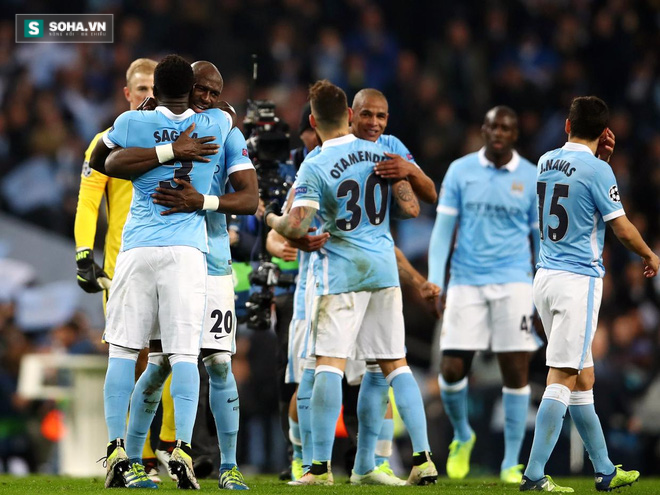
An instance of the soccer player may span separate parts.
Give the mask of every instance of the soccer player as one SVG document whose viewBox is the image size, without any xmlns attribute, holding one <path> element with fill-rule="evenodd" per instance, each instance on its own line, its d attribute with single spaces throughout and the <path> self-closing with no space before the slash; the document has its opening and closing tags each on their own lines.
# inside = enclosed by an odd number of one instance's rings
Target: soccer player
<svg viewBox="0 0 660 495">
<path fill-rule="evenodd" d="M 239 419 L 238 393 L 231 367 L 231 357 L 235 351 L 236 322 L 232 273 L 230 264 L 229 239 L 225 214 L 253 214 L 257 208 L 258 198 L 257 178 L 245 146 L 245 140 L 238 128 L 232 128 L 225 142 L 218 169 L 215 174 L 209 195 L 202 195 L 189 182 L 178 179 L 173 180 L 181 189 L 157 188 L 153 198 L 154 203 L 170 208 L 161 214 L 168 215 L 175 213 L 205 210 L 209 242 L 206 314 L 202 339 L 202 356 L 210 381 L 210 406 L 215 420 L 221 456 L 219 488 L 245 490 L 247 486 L 236 464 L 236 449 Z M 164 378 L 170 371 L 160 349 L 160 340 L 151 340 L 150 366 L 136 385 L 131 404 L 131 416 L 129 421 L 127 454 L 132 458 L 138 454 L 130 450 L 147 434 L 156 409 L 142 404 L 158 403 Z M 223 80 L 217 68 L 210 62 L 199 61 L 192 64 L 195 80 L 189 106 L 198 113 L 221 105 L 219 98 L 223 87 Z M 144 173 L 158 165 L 154 149 L 141 149 L 131 148 L 111 153 L 106 163 L 112 163 L 117 153 L 121 153 L 120 172 Z M 228 180 L 235 192 L 224 194 Z"/>
<path fill-rule="evenodd" d="M 303 448 L 297 403 L 297 389 L 303 372 L 302 363 L 300 356 L 307 332 L 306 303 L 306 291 L 307 269 L 311 252 L 321 248 L 329 236 L 328 232 L 318 235 L 308 235 L 301 239 L 286 239 L 274 230 L 270 230 L 267 236 L 266 248 L 270 254 L 285 261 L 298 261 L 298 273 L 293 300 L 293 309 L 287 337 L 287 360 L 284 380 L 285 384 L 293 384 L 296 388 L 290 400 L 288 410 L 288 420 L 289 426 L 288 437 L 291 443 L 293 452 L 291 463 L 291 480 L 298 480 L 304 474 Z M 316 132 L 309 123 L 310 107 L 308 102 L 303 109 L 299 126 L 299 136 L 304 145 L 292 151 L 291 160 L 296 168 L 299 168 L 306 156 L 320 145 Z M 293 199 L 294 191 L 290 189 L 283 211 L 289 211 Z M 303 431 L 309 431 L 308 413 L 302 411 Z"/>
<path fill-rule="evenodd" d="M 596 331 L 604 271 L 602 256 L 606 223 L 624 246 L 642 258 L 645 277 L 657 276 L 659 260 L 644 241 L 638 231 L 626 217 L 619 194 L 616 179 L 608 163 L 614 148 L 615 136 L 608 128 L 609 112 L 606 103 L 594 96 L 574 98 L 565 125 L 568 141 L 563 147 L 544 154 L 539 160 L 537 170 L 537 188 L 541 241 L 540 254 L 533 290 L 535 304 L 541 318 L 548 341 L 546 363 L 549 368 L 546 388 L 537 414 L 534 438 L 529 460 L 519 491 L 573 492 L 573 488 L 557 486 L 544 470 L 562 428 L 563 420 L 568 409 L 592 462 L 595 473 L 595 486 L 598 491 L 607 491 L 634 483 L 639 477 L 639 471 L 625 471 L 611 462 L 600 422 L 594 408 L 593 388 L 595 379 L 591 345 Z"/>
<path fill-rule="evenodd" d="M 85 153 L 85 160 L 83 166 L 76 214 L 74 224 L 74 234 L 76 246 L 77 280 L 83 290 L 92 293 L 107 289 L 114 274 L 115 264 L 121 241 L 121 233 L 125 223 L 132 197 L 132 186 L 130 180 L 110 177 L 89 167 L 90 156 L 97 142 L 108 129 L 95 135 Z M 145 58 L 140 58 L 132 62 L 126 73 L 126 85 L 123 90 L 125 98 L 129 103 L 130 110 L 136 110 L 145 98 L 153 96 L 153 72 L 158 62 Z M 103 264 L 102 268 L 93 260 L 93 248 L 101 202 L 104 197 L 107 217 L 107 229 L 105 237 Z M 144 444 L 143 455 L 146 471 L 152 480 L 159 482 L 157 467 L 158 463 L 148 435 Z M 173 408 L 170 397 L 164 404 L 163 414 L 164 418 L 161 430 L 161 441 L 173 434 Z M 107 302 L 108 290 L 103 293 L 104 311 Z M 99 277 L 105 288 L 99 283 Z"/>
<path fill-rule="evenodd" d="M 119 173 L 110 162 L 104 163 L 97 157 L 105 157 L 113 147 L 150 147 L 156 144 L 155 152 L 162 165 L 132 179 L 134 192 L 130 215 L 123 232 L 122 248 L 117 261 L 117 271 L 108 303 L 108 316 L 104 340 L 110 344 L 109 361 L 104 390 L 104 400 L 109 437 L 107 486 L 121 485 L 120 477 L 128 487 L 152 487 L 137 456 L 129 459 L 124 448 L 125 418 L 133 385 L 132 375 L 139 349 L 145 347 L 154 331 L 159 330 L 164 354 L 159 358 L 168 360 L 172 370 L 171 392 L 175 408 L 176 445 L 169 462 L 181 488 L 200 488 L 194 474 L 190 445 L 199 391 L 198 355 L 206 301 L 206 254 L 208 250 L 205 216 L 194 213 L 161 214 L 165 208 L 153 204 L 151 194 L 159 187 L 165 189 L 175 188 L 174 179 L 188 181 L 204 193 L 210 189 L 215 169 L 219 164 L 219 155 L 203 160 L 175 162 L 172 143 L 179 135 L 194 128 L 222 147 L 232 125 L 232 116 L 220 110 L 212 109 L 197 115 L 189 106 L 189 97 L 194 81 L 193 70 L 185 60 L 175 55 L 169 55 L 158 64 L 154 73 L 154 93 L 159 105 L 154 112 L 128 112 L 120 116 L 103 140 L 98 142 L 92 157 L 93 166 L 106 169 L 111 176 Z M 139 449 L 129 446 L 129 450 L 139 453 Z"/>
<path fill-rule="evenodd" d="M 532 326 L 532 251 L 529 238 L 534 237 L 534 253 L 537 253 L 538 237 L 534 166 L 515 151 L 514 145 L 518 135 L 517 116 L 510 107 L 496 106 L 486 114 L 481 130 L 486 145 L 479 151 L 462 157 L 451 164 L 443 181 L 429 251 L 429 280 L 445 288 L 445 269 L 455 228 L 458 223 L 456 243 L 452 257 L 440 343 L 442 358 L 439 380 L 443 404 L 454 430 L 446 467 L 449 478 L 462 479 L 469 473 L 470 457 L 476 438 L 469 424 L 467 410 L 468 376 L 475 351 L 491 349 L 496 353 L 503 380 L 503 401 L 505 417 L 505 446 L 500 477 L 505 482 L 520 483 L 523 467 L 518 461 L 524 434 L 530 395 L 528 368 L 530 353 L 540 347 Z"/>
<path fill-rule="evenodd" d="M 413 444 L 413 465 L 408 484 L 425 484 L 435 481 L 437 474 L 429 450 L 424 409 L 419 389 L 405 360 L 404 332 L 401 297 L 393 243 L 389 226 L 390 207 L 403 217 L 415 217 L 419 212 L 419 205 L 408 180 L 387 181 L 373 172 L 374 162 L 383 161 L 385 149 L 374 143 L 361 140 L 350 134 L 348 125 L 351 115 L 343 90 L 326 81 L 318 81 L 310 90 L 312 124 L 323 143 L 320 153 L 302 163 L 294 188 L 296 196 L 290 212 L 282 216 L 275 215 L 271 204 L 264 214 L 266 224 L 288 238 L 299 238 L 307 234 L 309 226 L 317 211 L 321 219 L 323 232 L 329 232 L 331 236 L 315 260 L 316 294 L 311 318 L 316 365 L 311 405 L 311 420 L 313 433 L 313 460 L 311 468 L 296 484 L 334 484 L 330 463 L 336 422 L 341 408 L 341 382 L 347 357 L 377 361 L 387 378 L 385 387 L 363 380 L 362 389 L 377 385 L 382 391 L 369 397 L 378 398 L 366 409 L 372 415 L 364 423 L 379 425 L 375 435 L 359 435 L 356 465 L 350 479 L 355 484 L 382 483 L 374 466 L 375 445 L 387 402 L 387 384 L 391 385 Z"/>
<path fill-rule="evenodd" d="M 381 91 L 373 88 L 366 88 L 359 91 L 353 99 L 352 108 L 351 132 L 358 138 L 378 143 L 388 150 L 385 154 L 387 158 L 375 165 L 374 170 L 377 175 L 389 180 L 405 179 L 409 181 L 413 191 L 421 201 L 432 204 L 438 200 L 435 184 L 416 163 L 407 147 L 396 136 L 384 134 L 389 116 L 387 99 Z M 394 430 L 391 404 L 388 404 L 386 415 L 379 433 L 376 451 L 376 467 L 393 477 L 395 476 L 388 462 L 392 449 Z M 408 281 L 418 281 L 417 288 L 421 290 L 426 282 L 420 274 L 413 268 L 400 250 L 395 248 L 396 256 L 400 275 L 404 275 Z M 355 374 L 351 381 L 359 383 L 367 368 L 362 363 L 354 363 L 347 368 L 347 379 L 351 373 Z M 369 368 L 372 380 L 379 380 L 384 384 L 384 378 L 371 362 Z M 434 299 L 436 293 L 439 294 L 439 287 L 430 284 L 425 286 L 430 292 L 430 299 Z M 344 420 L 356 413 L 345 407 L 344 412 Z M 363 423 L 362 435 L 370 434 Z M 355 388 L 348 388 L 349 393 L 354 393 Z M 368 399 L 357 404 L 369 404 Z M 357 411 L 358 417 L 361 411 Z"/>
</svg>

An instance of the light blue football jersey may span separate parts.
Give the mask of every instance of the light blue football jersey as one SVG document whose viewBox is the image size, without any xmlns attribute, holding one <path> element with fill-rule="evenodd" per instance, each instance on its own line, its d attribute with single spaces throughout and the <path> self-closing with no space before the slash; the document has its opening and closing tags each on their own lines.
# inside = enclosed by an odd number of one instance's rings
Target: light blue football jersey
<svg viewBox="0 0 660 495">
<path fill-rule="evenodd" d="M 605 229 L 605 223 L 625 214 L 620 198 L 616 179 L 610 166 L 605 162 L 595 157 L 586 145 L 568 142 L 561 148 L 546 153 L 539 159 L 537 173 L 537 190 L 540 220 L 539 225 L 541 235 L 540 256 L 536 267 L 560 270 L 596 277 L 603 277 L 605 272 L 602 261 Z"/>
<path fill-rule="evenodd" d="M 512 161 L 499 169 L 487 160 L 483 147 L 479 152 L 469 154 L 453 162 L 448 169 L 442 184 L 437 212 L 458 216 L 458 232 L 451 260 L 449 285 L 480 285 L 533 281 L 530 240 L 530 231 L 538 226 L 538 211 L 536 205 L 536 170 L 533 164 L 514 151 Z"/>
<path fill-rule="evenodd" d="M 413 156 L 405 145 L 396 137 L 392 135 L 381 135 L 376 142 L 377 144 L 381 145 L 386 148 L 388 153 L 398 154 L 403 158 L 408 161 L 416 164 Z M 390 159 L 387 156 L 386 159 Z"/>
<path fill-rule="evenodd" d="M 212 155 L 209 163 L 175 161 L 162 165 L 131 179 L 133 184 L 133 198 L 123 232 L 121 251 L 139 247 L 174 246 L 192 246 L 206 253 L 208 249 L 205 216 L 198 213 L 176 213 L 165 217 L 160 214 L 168 208 L 153 203 L 151 196 L 157 187 L 179 187 L 173 182 L 174 178 L 189 180 L 199 193 L 207 194 L 220 159 L 220 155 Z M 111 148 L 118 146 L 123 148 L 134 147 L 150 148 L 154 146 L 172 142 L 194 122 L 196 126 L 193 136 L 216 136 L 214 142 L 222 147 L 232 125 L 231 116 L 221 110 L 213 109 L 197 115 L 191 108 L 180 115 L 174 115 L 167 107 L 160 106 L 154 111 L 128 111 L 118 117 L 110 131 L 104 135 L 104 143 Z"/>
<path fill-rule="evenodd" d="M 316 294 L 319 295 L 358 291 L 374 290 L 399 285 L 398 273 L 389 219 L 392 198 L 390 182 L 377 176 L 374 172 L 374 163 L 388 159 L 384 155 L 386 149 L 375 143 L 359 139 L 351 134 L 338 138 L 329 140 L 324 143 L 319 154 L 304 160 L 295 183 L 295 199 L 292 207 L 305 206 L 316 208 L 322 225 L 320 232 L 328 232 L 332 235 L 319 253 L 313 267 L 317 285 Z"/>
<path fill-rule="evenodd" d="M 228 135 L 221 153 L 217 171 L 214 175 L 209 193 L 212 195 L 221 196 L 225 194 L 229 175 L 235 172 L 254 168 L 248 155 L 245 138 L 239 129 L 233 127 Z M 207 259 L 208 274 L 214 276 L 230 275 L 232 273 L 230 245 L 225 213 L 206 211 L 206 219 L 209 247 Z"/>
</svg>

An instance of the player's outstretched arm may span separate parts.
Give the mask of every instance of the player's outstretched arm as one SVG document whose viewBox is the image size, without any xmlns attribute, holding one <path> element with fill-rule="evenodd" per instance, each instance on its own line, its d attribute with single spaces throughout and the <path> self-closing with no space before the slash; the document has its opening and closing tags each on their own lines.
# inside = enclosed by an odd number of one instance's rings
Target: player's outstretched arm
<svg viewBox="0 0 660 495">
<path fill-rule="evenodd" d="M 456 223 L 457 223 L 457 216 L 444 213 L 438 212 L 430 240 L 428 264 L 429 268 L 429 280 L 443 288 L 445 287 L 445 277 L 447 262 Z"/>
<path fill-rule="evenodd" d="M 291 239 L 297 239 L 301 238 L 307 234 L 317 209 L 309 206 L 303 206 L 293 207 L 290 212 L 280 216 L 277 215 L 279 206 L 274 206 L 277 204 L 271 203 L 266 209 L 264 213 L 264 220 L 267 225 L 285 237 Z"/>
<path fill-rule="evenodd" d="M 169 189 L 158 187 L 152 197 L 154 203 L 169 208 L 169 209 L 160 213 L 164 216 L 180 212 L 188 213 L 200 210 L 206 210 L 229 214 L 242 215 L 251 215 L 256 213 L 259 201 L 256 171 L 253 169 L 247 169 L 232 173 L 229 178 L 235 192 L 230 193 L 219 196 L 211 195 L 204 195 L 198 192 L 190 182 L 177 178 L 173 181 L 181 187 L 177 189 Z"/>
<path fill-rule="evenodd" d="M 623 215 L 608 222 L 614 233 L 626 248 L 641 256 L 645 267 L 644 274 L 648 279 L 657 275 L 660 261 L 658 257 L 644 241 L 636 227 L 628 220 L 627 216 Z"/>
<path fill-rule="evenodd" d="M 105 161 L 105 167 L 109 175 L 117 177 L 127 178 L 140 175 L 162 164 L 174 160 L 183 161 L 210 162 L 206 156 L 217 154 L 219 145 L 210 142 L 216 139 L 213 135 L 200 138 L 190 137 L 196 125 L 192 123 L 174 142 L 150 148 L 139 148 L 135 147 L 123 148 L 114 148 Z"/>
<path fill-rule="evenodd" d="M 375 169 L 375 173 L 381 177 L 393 180 L 404 179 L 408 179 L 414 192 L 421 201 L 431 204 L 437 202 L 437 192 L 434 182 L 426 175 L 422 169 L 415 164 L 406 160 L 398 154 L 390 153 L 384 153 L 389 159 L 376 164 Z"/>
<path fill-rule="evenodd" d="M 395 246 L 395 252 L 400 281 L 402 285 L 409 286 L 419 291 L 422 298 L 429 303 L 432 312 L 435 317 L 439 318 L 440 314 L 438 310 L 439 300 L 441 291 L 440 287 L 426 280 L 423 275 L 416 270 L 405 256 L 401 250 Z"/>
<path fill-rule="evenodd" d="M 420 209 L 419 202 L 416 195 L 415 195 L 409 182 L 405 179 L 400 179 L 392 184 L 392 190 L 398 209 L 396 216 L 403 219 L 410 218 L 416 218 L 419 214 Z"/>
</svg>

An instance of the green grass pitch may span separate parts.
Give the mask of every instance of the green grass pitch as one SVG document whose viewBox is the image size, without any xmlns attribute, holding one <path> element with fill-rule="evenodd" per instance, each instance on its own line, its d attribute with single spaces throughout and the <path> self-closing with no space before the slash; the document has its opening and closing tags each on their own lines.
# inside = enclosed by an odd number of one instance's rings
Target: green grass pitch
<svg viewBox="0 0 660 495">
<path fill-rule="evenodd" d="M 286 495 L 303 493 L 307 495 L 324 494 L 390 495 L 394 492 L 404 495 L 431 493 L 437 493 L 443 495 L 453 495 L 508 494 L 519 493 L 517 486 L 505 485 L 495 477 L 471 478 L 460 481 L 453 481 L 441 477 L 436 485 L 424 487 L 353 487 L 347 484 L 347 479 L 342 477 L 336 478 L 334 487 L 297 487 L 289 486 L 279 480 L 274 476 L 247 476 L 246 480 L 253 494 Z M 20 495 L 25 494 L 45 495 L 60 494 L 96 494 L 117 495 L 121 493 L 145 493 L 145 490 L 135 490 L 119 489 L 105 490 L 101 478 L 71 478 L 52 476 L 31 476 L 22 478 L 2 475 L 0 479 L 0 494 Z M 643 477 L 631 487 L 625 487 L 614 492 L 625 495 L 660 495 L 660 478 L 647 478 Z M 576 494 L 597 493 L 592 478 L 555 478 L 560 485 L 573 487 Z M 179 493 L 174 482 L 165 479 L 156 493 Z M 213 480 L 201 480 L 202 492 L 218 492 L 217 482 Z"/>
</svg>

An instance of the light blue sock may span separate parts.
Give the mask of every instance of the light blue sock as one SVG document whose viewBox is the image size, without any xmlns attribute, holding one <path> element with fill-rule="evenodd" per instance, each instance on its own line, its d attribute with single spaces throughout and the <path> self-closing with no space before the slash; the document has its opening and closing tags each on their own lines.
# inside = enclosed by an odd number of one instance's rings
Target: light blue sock
<svg viewBox="0 0 660 495">
<path fill-rule="evenodd" d="M 382 372 L 365 372 L 360 386 L 357 405 L 358 425 L 357 450 L 353 469 L 357 475 L 364 475 L 375 468 L 375 451 L 384 416 L 387 408 L 389 385 Z"/>
<path fill-rule="evenodd" d="M 169 364 L 162 366 L 148 362 L 147 367 L 138 380 L 135 386 L 130 405 L 130 413 L 126 438 L 126 452 L 130 459 L 139 459 L 139 463 L 141 463 L 143 449 L 148 432 L 161 400 L 163 385 L 170 372 Z"/>
<path fill-rule="evenodd" d="M 342 400 L 342 390 L 341 386 L 342 374 L 332 371 L 325 371 L 329 368 L 333 370 L 337 369 L 329 366 L 318 366 L 315 375 L 311 404 L 311 423 L 313 434 L 313 461 L 330 461 L 332 457 L 332 451 L 337 421 L 341 410 Z"/>
<path fill-rule="evenodd" d="M 606 444 L 601 424 L 595 410 L 593 399 L 593 390 L 572 393 L 569 408 L 570 415 L 581 437 L 594 468 L 595 473 L 606 474 L 610 474 L 615 471 L 615 467 L 609 458 Z"/>
<path fill-rule="evenodd" d="M 304 469 L 311 466 L 313 450 L 312 441 L 311 418 L 311 400 L 314 382 L 314 369 L 305 368 L 303 372 L 300 383 L 298 387 L 297 398 L 298 422 L 300 431 L 300 435 L 302 447 L 302 456 Z"/>
<path fill-rule="evenodd" d="M 215 422 L 221 457 L 221 469 L 230 469 L 236 465 L 236 453 L 240 414 L 237 386 L 231 367 L 231 361 L 223 361 L 219 359 L 213 359 L 217 354 L 204 359 L 204 363 L 210 379 L 209 396 L 209 403 Z"/>
<path fill-rule="evenodd" d="M 468 411 L 468 379 L 465 377 L 457 382 L 451 383 L 446 383 L 440 374 L 439 380 L 441 391 L 441 396 L 445 411 L 454 429 L 454 439 L 463 442 L 469 441 L 473 432 L 469 424 Z"/>
<path fill-rule="evenodd" d="M 188 362 L 183 362 L 179 361 L 172 365 L 172 377 L 170 389 L 173 400 L 175 413 L 175 427 L 177 440 L 181 440 L 186 443 L 190 444 L 197 411 L 197 407 L 199 396 L 199 372 L 196 364 Z"/>
<path fill-rule="evenodd" d="M 427 432 L 427 428 L 424 405 L 418 385 L 414 378 L 408 365 L 397 369 L 388 375 L 387 379 L 393 389 L 395 399 L 398 410 L 410 436 L 414 453 L 426 451 L 430 451 Z"/>
<path fill-rule="evenodd" d="M 526 422 L 530 399 L 530 387 L 528 385 L 519 389 L 511 389 L 503 386 L 503 402 L 505 422 L 504 431 L 504 439 L 505 443 L 504 458 L 501 464 L 502 470 L 518 465 L 520 452 L 524 438 L 526 429 Z"/>
<path fill-rule="evenodd" d="M 545 466 L 555 446 L 561 432 L 571 391 L 566 387 L 558 384 L 552 384 L 547 386 L 537 413 L 534 437 L 529 460 L 524 474 L 533 482 L 543 478 Z"/>
<path fill-rule="evenodd" d="M 136 361 L 122 358 L 109 357 L 103 392 L 104 394 L 104 407 L 106 424 L 108 429 L 108 437 L 110 442 L 119 438 L 125 438 L 126 422 L 130 399 L 134 384 L 134 378 Z"/>
<path fill-rule="evenodd" d="M 293 451 L 293 459 L 302 459 L 302 447 L 300 435 L 300 430 L 299 423 L 290 417 L 288 418 L 289 426 L 289 430 L 290 440 L 292 445 Z"/>
<path fill-rule="evenodd" d="M 386 418 L 382 420 L 384 425 L 380 427 L 380 432 L 378 435 L 378 442 L 376 445 L 376 466 L 379 466 L 389 459 L 392 451 L 392 442 L 394 439 L 394 420 L 391 418 Z"/>
</svg>

